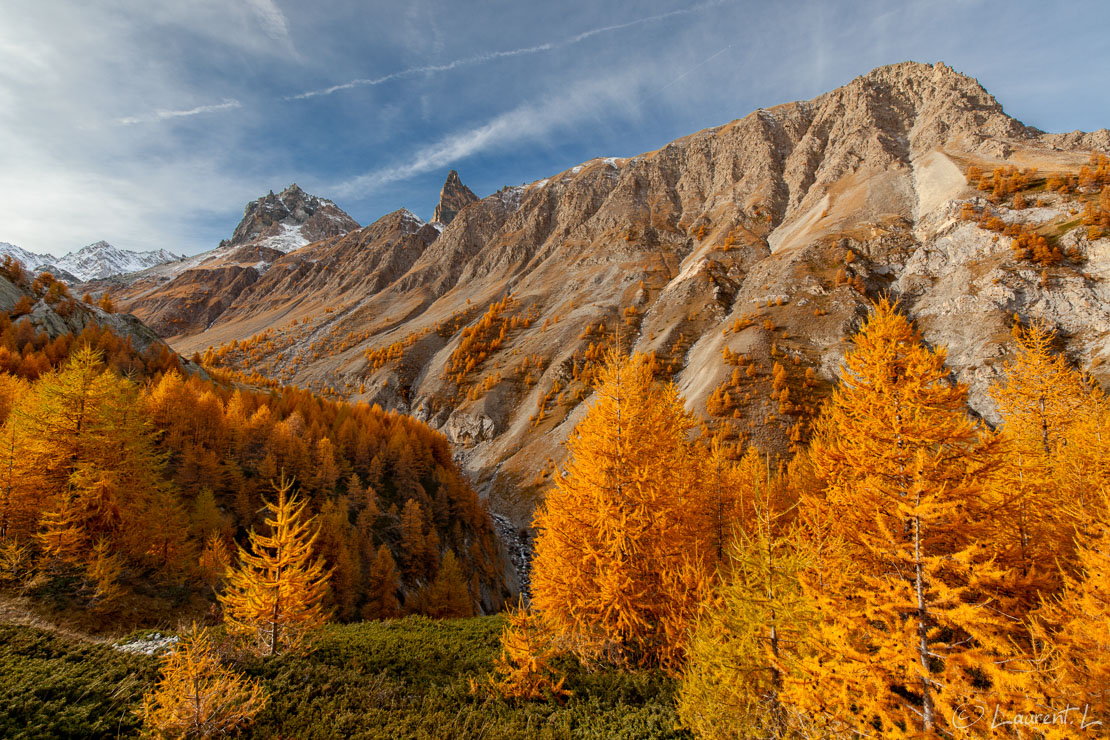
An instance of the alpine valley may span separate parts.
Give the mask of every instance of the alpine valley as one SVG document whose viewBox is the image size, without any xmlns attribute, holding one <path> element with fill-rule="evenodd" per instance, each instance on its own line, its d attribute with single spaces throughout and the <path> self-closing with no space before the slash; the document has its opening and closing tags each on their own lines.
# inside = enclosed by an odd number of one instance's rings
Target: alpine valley
<svg viewBox="0 0 1110 740">
<path fill-rule="evenodd" d="M 942 64 L 906 62 L 878 68 L 814 99 L 773 106 L 630 157 L 600 156 L 541 179 L 479 197 L 451 169 L 429 222 L 403 208 L 362 226 L 332 201 L 292 185 L 249 202 L 235 231 L 205 254 L 127 253 L 100 242 L 59 260 L 2 244 L 0 251 L 0 602 L 0 707 L 0 736 L 109 737 L 143 732 L 164 737 L 622 737 L 999 737 L 982 719 L 990 705 L 1018 737 L 1073 737 L 1070 730 L 1026 726 L 1021 718 L 1110 713 L 1106 614 L 1110 532 L 1110 398 L 1110 131 L 1046 133 L 1012 118 L 979 82 Z M 183 120 L 248 106 L 232 99 L 151 117 Z"/>
<path fill-rule="evenodd" d="M 933 345 L 947 345 L 949 366 L 969 385 L 972 408 L 990 421 L 998 418 L 985 391 L 1010 351 L 1012 317 L 1040 318 L 1058 329 L 1068 356 L 1101 378 L 1110 324 L 1110 238 L 1081 224 L 1084 187 L 1046 187 L 1075 178 L 1096 153 L 1110 151 L 1110 132 L 1047 134 L 1014 120 L 977 81 L 944 65 L 907 62 L 880 68 L 818 98 L 761 109 L 631 158 L 596 158 L 541 180 L 478 199 L 451 171 L 431 224 L 402 209 L 361 228 L 335 205 L 295 187 L 251 203 L 231 239 L 213 252 L 94 285 L 156 330 L 178 351 L 273 379 L 411 414 L 444 432 L 497 513 L 526 528 L 541 491 L 562 458 L 562 443 L 582 414 L 605 345 L 655 354 L 660 378 L 673 378 L 689 406 L 732 437 L 780 453 L 805 440 L 814 410 L 834 379 L 848 339 L 878 295 L 896 298 Z M 1041 234 L 1065 258 L 1040 261 L 1018 255 L 1005 226 Z M 1016 205 L 991 178 L 1021 173 L 1027 189 Z M 769 398 L 776 363 L 784 368 L 791 401 L 779 405 Z"/>
</svg>

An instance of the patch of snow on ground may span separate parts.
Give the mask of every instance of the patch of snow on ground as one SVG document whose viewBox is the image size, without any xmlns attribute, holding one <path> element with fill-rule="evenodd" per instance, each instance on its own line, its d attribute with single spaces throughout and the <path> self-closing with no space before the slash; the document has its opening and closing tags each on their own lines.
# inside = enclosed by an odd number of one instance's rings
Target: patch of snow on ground
<svg viewBox="0 0 1110 740">
<path fill-rule="evenodd" d="M 260 246 L 271 248 L 287 253 L 294 251 L 308 244 L 309 240 L 303 236 L 300 224 L 284 221 L 280 224 L 282 229 L 281 233 L 267 238 L 259 242 Z"/>
<path fill-rule="evenodd" d="M 406 233 L 414 233 L 424 226 L 425 222 L 413 213 L 407 209 L 401 209 L 401 224 Z"/>
<path fill-rule="evenodd" d="M 544 179 L 540 180 L 533 183 L 532 187 L 539 189 L 545 187 L 549 182 L 549 178 Z"/>
<path fill-rule="evenodd" d="M 603 160 L 605 164 L 615 167 L 619 167 L 619 162 L 618 158 L 614 157 L 608 157 Z"/>
<path fill-rule="evenodd" d="M 497 194 L 504 205 L 514 211 L 520 207 L 521 199 L 524 188 L 519 186 L 512 186 L 498 192 Z"/>
<path fill-rule="evenodd" d="M 583 169 L 582 165 L 577 165 L 571 169 L 571 174 L 577 174 Z"/>
<path fill-rule="evenodd" d="M 171 649 L 176 643 L 180 642 L 180 638 L 172 635 L 165 635 L 155 632 L 142 637 L 136 638 L 113 646 L 117 651 L 134 654 L 152 655 L 158 655 Z"/>
</svg>

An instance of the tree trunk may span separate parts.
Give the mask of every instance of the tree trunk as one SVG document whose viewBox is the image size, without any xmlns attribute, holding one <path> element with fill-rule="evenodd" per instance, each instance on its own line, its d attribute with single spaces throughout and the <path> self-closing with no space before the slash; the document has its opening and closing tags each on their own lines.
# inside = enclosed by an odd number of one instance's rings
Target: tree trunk
<svg viewBox="0 0 1110 740">
<path fill-rule="evenodd" d="M 921 548 L 921 525 L 919 516 L 914 516 L 915 586 L 918 609 L 918 617 L 919 656 L 923 671 L 922 682 L 923 714 L 924 728 L 927 732 L 932 729 L 935 721 L 933 702 L 929 677 L 930 670 L 929 665 L 927 611 L 927 606 L 925 601 L 923 568 Z"/>
</svg>

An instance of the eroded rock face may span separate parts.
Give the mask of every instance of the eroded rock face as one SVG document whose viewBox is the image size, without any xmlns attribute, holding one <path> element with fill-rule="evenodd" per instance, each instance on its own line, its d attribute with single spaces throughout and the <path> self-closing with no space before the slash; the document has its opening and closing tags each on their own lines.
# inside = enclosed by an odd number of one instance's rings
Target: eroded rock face
<svg viewBox="0 0 1110 740">
<path fill-rule="evenodd" d="M 14 284 L 5 277 L 0 276 L 0 311 L 11 312 L 24 297 L 31 301 L 31 310 L 25 317 L 36 331 L 42 331 L 52 338 L 67 334 L 79 335 L 84 329 L 90 326 L 109 328 L 119 336 L 130 340 L 131 346 L 141 353 L 160 346 L 169 349 L 165 342 L 152 330 L 134 316 L 126 313 L 108 313 L 97 306 L 87 304 L 82 301 L 76 301 L 66 310 L 61 313 L 45 300 L 38 298 L 30 291 Z M 183 363 L 190 372 L 202 372 L 199 367 L 194 366 L 183 358 Z"/>
<path fill-rule="evenodd" d="M 1012 314 L 1060 327 L 1069 356 L 1085 365 L 1108 352 L 1110 240 L 1090 241 L 1072 232 L 1062 238 L 1082 258 L 1047 270 L 1014 259 L 1008 240 L 959 219 L 960 204 L 982 195 L 965 184 L 967 165 L 1037 167 L 1043 172 L 1076 171 L 1093 149 L 1110 147 L 1107 133 L 1047 135 L 1012 119 L 977 82 L 942 65 L 907 63 L 880 68 L 816 99 L 765 109 L 629 159 L 596 159 L 525 187 L 508 188 L 461 208 L 441 233 L 401 211 L 365 228 L 283 257 L 233 301 L 205 332 L 176 342 L 186 352 L 275 328 L 283 338 L 256 368 L 291 382 L 417 414 L 453 438 L 465 465 L 485 488 L 495 509 L 518 526 L 527 526 L 539 491 L 549 484 L 565 440 L 590 399 L 581 375 L 598 344 L 619 342 L 623 349 L 653 353 L 697 413 L 736 369 L 722 358 L 741 353 L 758 370 L 742 379 L 741 401 L 720 420 L 765 450 L 786 451 L 793 417 L 768 401 L 771 369 L 778 362 L 796 382 L 811 367 L 818 384 L 791 403 L 817 404 L 830 386 L 871 299 L 885 293 L 899 300 L 932 344 L 949 346 L 949 366 L 970 386 L 972 406 L 988 420 L 995 418 L 987 389 L 1011 351 Z M 998 215 L 1040 224 L 1066 222 L 1071 205 L 1053 193 L 1038 207 Z M 487 308 L 507 295 L 504 335 L 494 347 L 499 325 L 473 349 Z M 457 372 L 470 355 L 476 360 L 460 385 Z"/>
<path fill-rule="evenodd" d="M 260 243 L 285 252 L 315 241 L 344 234 L 358 228 L 359 224 L 331 201 L 305 193 L 295 182 L 276 196 L 272 191 L 262 198 L 251 202 L 245 207 L 243 220 L 237 225 L 229 244 L 233 246 L 255 243 Z"/>
<path fill-rule="evenodd" d="M 461 182 L 457 171 L 451 169 L 441 191 L 439 201 L 434 211 L 432 221 L 445 225 L 450 224 L 458 212 L 468 205 L 479 200 L 473 192 Z"/>
</svg>

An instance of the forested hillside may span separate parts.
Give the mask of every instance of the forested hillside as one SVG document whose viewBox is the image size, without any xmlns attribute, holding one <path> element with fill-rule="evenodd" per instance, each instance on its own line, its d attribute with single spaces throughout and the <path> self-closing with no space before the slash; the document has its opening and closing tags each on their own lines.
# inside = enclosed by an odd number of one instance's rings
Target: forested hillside
<svg viewBox="0 0 1110 740">
<path fill-rule="evenodd" d="M 12 274 L 27 311 L 0 312 L 0 439 L 0 575 L 6 586 L 97 625 L 152 623 L 184 612 L 204 613 L 237 544 L 250 528 L 260 526 L 263 498 L 281 475 L 292 479 L 320 523 L 318 550 L 332 574 L 328 603 L 340 620 L 397 616 L 412 611 L 443 615 L 445 610 L 432 589 L 444 555 L 452 552 L 451 576 L 469 597 L 447 609 L 453 617 L 498 609 L 504 597 L 501 557 L 487 511 L 454 465 L 446 439 L 411 418 L 368 406 L 326 401 L 297 388 L 253 388 L 227 373 L 182 372 L 183 363 L 161 344 L 141 353 L 109 328 L 90 326 L 78 335 L 37 330 L 26 315 L 36 303 L 78 306 L 59 283 Z"/>
</svg>

